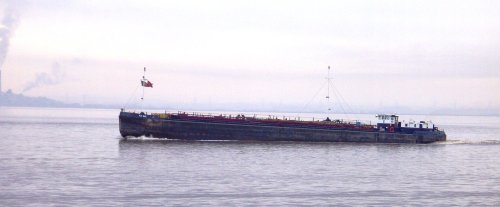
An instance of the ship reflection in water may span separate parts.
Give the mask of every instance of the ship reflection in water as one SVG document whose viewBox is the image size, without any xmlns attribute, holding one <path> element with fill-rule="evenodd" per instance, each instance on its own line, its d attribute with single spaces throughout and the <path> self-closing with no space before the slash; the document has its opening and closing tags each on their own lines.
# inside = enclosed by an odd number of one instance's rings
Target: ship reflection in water
<svg viewBox="0 0 500 207">
<path fill-rule="evenodd" d="M 193 141 L 140 138 L 120 139 L 119 146 L 120 157 L 130 164 L 141 164 L 131 167 L 143 176 L 147 176 L 150 183 L 160 183 L 156 189 L 151 189 L 146 192 L 156 192 L 171 203 L 182 204 L 188 203 L 198 205 L 207 202 L 215 205 L 252 203 L 259 205 L 274 203 L 282 205 L 304 204 L 319 205 L 447 205 L 452 197 L 452 203 L 459 205 L 467 205 L 474 202 L 485 204 L 498 202 L 499 191 L 491 190 L 488 183 L 500 178 L 493 169 L 487 166 L 468 161 L 472 156 L 482 162 L 491 163 L 496 162 L 487 157 L 500 145 L 481 145 L 480 149 L 466 145 L 431 144 L 427 145 L 357 143 L 271 142 L 239 141 Z M 490 175 L 492 179 L 480 179 L 472 174 Z M 465 171 L 470 173 L 456 173 Z"/>
</svg>

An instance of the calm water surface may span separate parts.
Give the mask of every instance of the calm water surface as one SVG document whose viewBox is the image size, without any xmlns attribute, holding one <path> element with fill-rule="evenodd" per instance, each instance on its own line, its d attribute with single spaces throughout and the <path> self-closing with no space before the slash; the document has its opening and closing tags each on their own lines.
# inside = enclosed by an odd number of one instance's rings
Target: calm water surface
<svg viewBox="0 0 500 207">
<path fill-rule="evenodd" d="M 180 205 L 251 206 L 288 205 L 389 206 L 413 205 L 418 206 L 446 206 L 450 205 L 469 206 L 500 206 L 500 117 L 464 116 L 411 116 L 416 120 L 432 120 L 447 132 L 449 141 L 430 145 L 389 144 L 309 143 L 273 142 L 193 142 L 147 139 L 121 139 L 118 130 L 118 110 L 75 109 L 5 108 L 0 108 L 0 206 L 34 206 L 57 205 L 83 206 L 94 205 L 123 205 L 127 206 L 148 205 Z M 372 115 L 357 115 L 370 119 Z M 410 116 L 401 116 L 407 120 Z"/>
</svg>

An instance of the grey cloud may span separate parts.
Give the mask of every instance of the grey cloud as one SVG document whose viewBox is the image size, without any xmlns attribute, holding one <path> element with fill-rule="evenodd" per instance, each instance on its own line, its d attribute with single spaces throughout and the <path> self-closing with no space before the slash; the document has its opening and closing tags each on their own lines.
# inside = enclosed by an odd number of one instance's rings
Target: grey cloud
<svg viewBox="0 0 500 207">
<path fill-rule="evenodd" d="M 50 73 L 43 72 L 41 73 L 37 73 L 35 79 L 27 83 L 25 87 L 22 92 L 26 92 L 35 88 L 42 87 L 40 86 L 55 85 L 61 83 L 62 83 L 66 76 L 65 72 L 62 68 L 60 64 L 58 62 L 54 62 L 52 66 L 52 69 Z"/>
</svg>

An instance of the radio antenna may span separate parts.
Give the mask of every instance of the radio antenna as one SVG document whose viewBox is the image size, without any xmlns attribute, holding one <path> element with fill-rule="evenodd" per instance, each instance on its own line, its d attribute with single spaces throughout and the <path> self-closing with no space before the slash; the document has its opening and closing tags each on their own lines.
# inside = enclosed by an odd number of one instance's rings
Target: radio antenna
<svg viewBox="0 0 500 207">
<path fill-rule="evenodd" d="M 328 66 L 328 73 L 327 80 L 328 84 L 327 95 L 326 97 L 328 106 L 328 111 L 331 111 L 330 104 L 330 83 L 331 79 L 330 74 L 330 66 Z"/>
</svg>

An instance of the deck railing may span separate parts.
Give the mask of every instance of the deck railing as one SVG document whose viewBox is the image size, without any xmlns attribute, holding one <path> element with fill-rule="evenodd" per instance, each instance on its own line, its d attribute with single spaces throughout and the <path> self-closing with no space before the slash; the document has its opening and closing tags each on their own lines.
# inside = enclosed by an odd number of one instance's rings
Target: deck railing
<svg viewBox="0 0 500 207">
<path fill-rule="evenodd" d="M 351 120 L 341 119 L 333 119 L 329 121 L 320 118 L 303 116 L 279 116 L 275 115 L 251 114 L 246 114 L 242 113 L 236 114 L 214 113 L 187 112 L 182 111 L 174 112 L 166 112 L 161 113 L 150 113 L 149 115 L 155 116 L 159 118 L 168 118 L 174 116 L 174 117 L 192 119 L 215 119 L 224 120 L 231 121 L 229 120 L 240 121 L 244 120 L 251 121 L 281 122 L 292 123 L 314 123 L 318 124 L 339 125 L 346 125 L 364 128 L 368 127 L 372 128 L 373 126 L 370 121 Z"/>
</svg>

